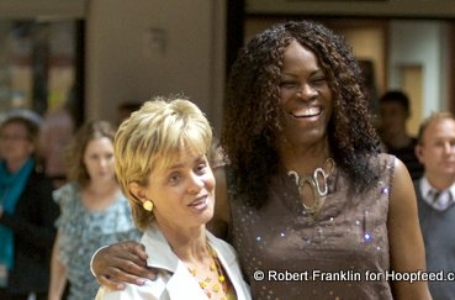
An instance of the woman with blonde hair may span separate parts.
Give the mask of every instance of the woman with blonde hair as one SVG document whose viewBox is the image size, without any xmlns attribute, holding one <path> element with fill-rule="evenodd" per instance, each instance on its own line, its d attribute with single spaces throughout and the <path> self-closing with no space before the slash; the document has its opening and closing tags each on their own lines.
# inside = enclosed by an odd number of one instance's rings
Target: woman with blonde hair
<svg viewBox="0 0 455 300">
<path fill-rule="evenodd" d="M 118 299 L 251 299 L 248 287 L 243 280 L 235 252 L 230 245 L 214 236 L 206 230 L 206 223 L 211 220 L 214 212 L 214 196 L 215 180 L 207 157 L 212 145 L 212 132 L 208 121 L 196 105 L 185 99 L 170 99 L 158 97 L 152 101 L 146 102 L 142 108 L 121 124 L 115 137 L 115 150 L 116 172 L 124 192 L 129 199 L 136 225 L 144 232 L 141 242 L 145 245 L 146 252 L 150 254 L 147 265 L 157 270 L 157 280 L 148 280 L 141 286 L 129 284 L 124 291 L 114 291 L 104 287 L 100 289 L 97 299 L 113 300 Z"/>
</svg>

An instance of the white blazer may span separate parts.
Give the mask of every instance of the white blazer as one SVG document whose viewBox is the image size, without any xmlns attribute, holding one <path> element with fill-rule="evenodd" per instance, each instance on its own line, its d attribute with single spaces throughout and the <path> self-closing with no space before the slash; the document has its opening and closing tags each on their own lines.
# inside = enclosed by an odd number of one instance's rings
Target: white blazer
<svg viewBox="0 0 455 300">
<path fill-rule="evenodd" d="M 144 285 L 140 286 L 132 284 L 126 284 L 126 288 L 121 291 L 116 291 L 110 290 L 105 287 L 101 287 L 97 293 L 96 300 L 111 300 L 154 299 L 165 300 L 169 299 L 176 300 L 184 299 L 201 300 L 209 299 L 205 293 L 200 287 L 198 282 L 190 273 L 188 269 L 184 264 L 173 252 L 156 223 L 153 223 L 144 233 L 140 242 L 145 245 L 148 258 L 147 262 L 148 266 L 158 269 L 157 278 L 153 281 L 147 279 Z M 210 232 L 206 231 L 208 242 L 212 248 L 216 251 L 221 264 L 230 280 L 236 293 L 238 300 L 250 300 L 251 298 L 249 287 L 243 279 L 236 253 L 233 247 L 224 241 L 213 236 Z"/>
</svg>

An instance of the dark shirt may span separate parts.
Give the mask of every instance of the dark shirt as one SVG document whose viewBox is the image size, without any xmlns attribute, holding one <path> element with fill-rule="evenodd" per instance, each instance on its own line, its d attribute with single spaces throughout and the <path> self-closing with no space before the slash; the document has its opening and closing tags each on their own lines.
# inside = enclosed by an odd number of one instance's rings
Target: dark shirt
<svg viewBox="0 0 455 300">
<path fill-rule="evenodd" d="M 405 147 L 399 148 L 395 148 L 388 146 L 390 145 L 385 144 L 386 152 L 395 156 L 403 162 L 407 168 L 410 174 L 412 179 L 415 180 L 420 179 L 422 176 L 424 171 L 424 167 L 419 161 L 415 154 L 415 147 L 417 144 L 417 139 L 413 137 L 411 143 Z"/>
<path fill-rule="evenodd" d="M 50 261 L 56 230 L 54 223 L 59 214 L 59 206 L 53 201 L 52 194 L 54 188 L 50 179 L 40 172 L 35 171 L 30 174 L 25 187 L 18 201 L 13 216 L 4 212 L 0 218 L 0 223 L 13 231 L 15 247 L 14 266 L 8 275 L 8 285 L 6 290 L 0 290 L 0 299 L 10 299 L 10 295 L 27 295 L 32 292 L 39 293 L 46 293 L 48 288 L 50 275 Z"/>
</svg>

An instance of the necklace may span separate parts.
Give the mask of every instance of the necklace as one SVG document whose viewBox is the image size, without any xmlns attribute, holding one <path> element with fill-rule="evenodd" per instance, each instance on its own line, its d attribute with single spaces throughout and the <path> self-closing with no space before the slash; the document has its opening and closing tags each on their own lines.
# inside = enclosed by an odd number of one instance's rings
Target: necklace
<svg viewBox="0 0 455 300">
<path fill-rule="evenodd" d="M 188 269 L 191 274 L 198 280 L 199 285 L 204 291 L 208 298 L 211 299 L 213 295 L 212 292 L 216 294 L 222 291 L 223 294 L 220 299 L 225 300 L 227 299 L 226 295 L 227 295 L 229 288 L 228 284 L 224 275 L 223 271 L 216 253 L 210 245 L 206 245 L 212 259 L 212 261 L 209 269 L 210 269 L 211 274 L 202 280 L 197 277 L 197 273 L 196 269 Z M 215 280 L 213 280 L 213 277 L 218 278 Z"/>
<path fill-rule="evenodd" d="M 305 184 L 309 186 L 312 192 L 313 200 L 311 205 L 306 205 L 302 200 L 302 204 L 305 210 L 312 215 L 316 214 L 321 207 L 324 199 L 328 192 L 328 188 L 327 179 L 333 172 L 335 168 L 335 162 L 332 158 L 328 158 L 324 163 L 323 167 L 315 169 L 312 175 L 304 175 L 300 176 L 297 172 L 292 170 L 287 173 L 289 176 L 294 178 L 300 194 L 303 198 Z"/>
</svg>

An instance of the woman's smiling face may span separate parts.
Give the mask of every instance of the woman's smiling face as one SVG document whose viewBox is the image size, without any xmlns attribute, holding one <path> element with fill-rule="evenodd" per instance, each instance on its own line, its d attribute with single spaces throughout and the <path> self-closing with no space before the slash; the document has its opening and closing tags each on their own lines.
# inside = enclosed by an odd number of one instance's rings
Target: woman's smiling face
<svg viewBox="0 0 455 300">
<path fill-rule="evenodd" d="M 308 144 L 313 144 L 321 140 L 326 133 L 327 125 L 331 117 L 333 108 L 333 100 L 332 93 L 327 80 L 327 76 L 319 64 L 316 55 L 311 51 L 304 47 L 294 40 L 287 48 L 284 53 L 280 84 L 280 90 L 281 104 L 285 114 L 284 131 L 287 141 L 297 145 Z"/>
</svg>

